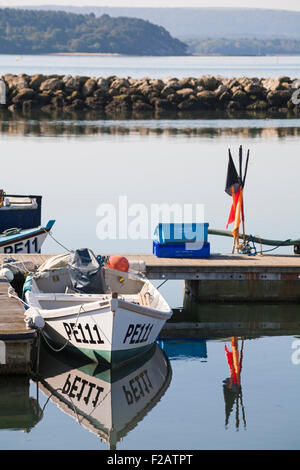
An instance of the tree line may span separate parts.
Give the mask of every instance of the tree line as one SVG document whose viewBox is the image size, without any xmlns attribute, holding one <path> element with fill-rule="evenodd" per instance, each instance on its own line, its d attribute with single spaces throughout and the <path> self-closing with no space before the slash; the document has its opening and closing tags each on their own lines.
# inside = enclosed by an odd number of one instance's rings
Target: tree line
<svg viewBox="0 0 300 470">
<path fill-rule="evenodd" d="M 255 56 L 276 55 L 280 54 L 285 55 L 296 55 L 300 54 L 300 40 L 294 39 L 284 39 L 280 38 L 262 39 L 249 38 L 233 39 L 223 38 L 215 39 L 209 38 L 211 39 L 193 39 L 187 42 L 189 48 L 189 52 L 193 54 L 206 55 L 249 56 Z"/>
<path fill-rule="evenodd" d="M 137 18 L 113 17 L 106 15 L 96 18 L 93 13 L 84 15 L 58 11 L 46 11 L 5 8 L 0 10 L 0 54 L 35 54 L 72 52 L 89 53 L 113 53 L 137 55 L 185 55 L 187 51 L 187 45 L 177 39 L 172 37 L 165 28 Z"/>
</svg>

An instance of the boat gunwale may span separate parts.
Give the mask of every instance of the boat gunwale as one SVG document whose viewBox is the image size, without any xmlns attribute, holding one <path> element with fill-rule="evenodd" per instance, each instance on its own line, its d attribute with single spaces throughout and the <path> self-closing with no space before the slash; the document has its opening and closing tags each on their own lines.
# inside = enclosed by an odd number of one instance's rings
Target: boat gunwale
<svg viewBox="0 0 300 470">
<path fill-rule="evenodd" d="M 66 317 L 75 316 L 81 317 L 87 314 L 92 314 L 91 312 L 96 312 L 93 314 L 101 313 L 113 313 L 112 310 L 105 310 L 106 308 L 110 306 L 110 302 L 108 301 L 101 305 L 99 301 L 93 302 L 85 303 L 75 306 L 61 308 L 52 310 L 35 307 L 39 309 L 41 314 L 45 320 L 57 319 Z M 167 320 L 172 317 L 172 312 L 171 308 L 167 313 L 161 313 L 160 311 L 136 304 L 132 304 L 131 302 L 127 302 L 123 300 L 118 300 L 118 308 L 128 310 L 137 314 L 162 320 Z M 81 307 L 82 309 L 81 313 L 80 311 Z"/>
<path fill-rule="evenodd" d="M 45 319 L 69 317 L 70 316 L 82 316 L 87 313 L 93 312 L 98 313 L 105 313 L 103 312 L 98 312 L 105 309 L 111 305 L 111 299 L 103 301 L 98 300 L 96 301 L 83 303 L 78 306 L 63 307 L 58 309 L 43 309 L 39 301 L 44 299 L 38 297 L 40 295 L 32 291 L 28 291 L 25 296 L 31 296 L 27 299 L 30 306 L 32 304 L 32 296 L 40 306 L 33 306 L 39 309 L 41 314 Z M 117 309 L 119 308 L 131 311 L 137 314 L 163 320 L 168 320 L 172 315 L 172 309 L 170 309 L 165 313 L 159 310 L 149 307 L 133 303 L 119 298 Z M 71 294 L 59 294 L 62 296 L 66 295 L 69 299 Z M 82 307 L 82 312 L 79 311 Z M 104 312 L 108 313 L 109 311 Z"/>
<path fill-rule="evenodd" d="M 121 299 L 118 299 L 118 308 L 121 308 L 135 312 L 135 313 L 147 316 L 150 316 L 154 318 L 167 320 L 168 319 L 172 316 L 172 309 L 169 309 L 169 311 L 165 313 L 164 313 L 160 310 L 145 306 L 140 305 L 138 304 L 134 304 L 125 300 Z"/>
</svg>

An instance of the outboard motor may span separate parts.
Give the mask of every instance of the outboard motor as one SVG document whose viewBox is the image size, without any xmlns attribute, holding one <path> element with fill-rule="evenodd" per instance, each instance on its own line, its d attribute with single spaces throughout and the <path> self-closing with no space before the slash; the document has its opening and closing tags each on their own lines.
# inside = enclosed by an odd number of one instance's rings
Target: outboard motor
<svg viewBox="0 0 300 470">
<path fill-rule="evenodd" d="M 105 283 L 104 270 L 103 266 L 99 262 L 91 249 L 84 248 L 73 251 L 70 256 L 68 264 L 68 268 L 71 280 L 74 290 L 82 293 L 97 294 L 102 294 L 107 291 L 107 287 Z"/>
</svg>

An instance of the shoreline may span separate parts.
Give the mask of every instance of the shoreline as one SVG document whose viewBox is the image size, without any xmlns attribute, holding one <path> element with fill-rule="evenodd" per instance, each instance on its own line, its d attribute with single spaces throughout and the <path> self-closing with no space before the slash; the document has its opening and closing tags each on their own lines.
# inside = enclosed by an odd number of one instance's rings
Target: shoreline
<svg viewBox="0 0 300 470">
<path fill-rule="evenodd" d="M 154 57 L 159 58 L 166 58 L 173 57 L 180 58 L 195 57 L 238 58 L 261 58 L 270 57 L 277 58 L 300 57 L 300 53 L 298 54 L 291 54 L 293 53 L 286 54 L 282 53 L 276 54 L 252 54 L 246 55 L 230 54 L 232 55 L 224 54 L 216 54 L 218 53 L 210 54 L 192 53 L 187 53 L 183 55 L 136 55 L 132 54 L 91 52 L 55 52 L 33 53 L 19 53 L 17 52 L 13 53 L 0 53 L 0 55 L 7 56 L 19 57 L 28 56 L 84 56 L 123 57 L 139 57 L 150 58 Z"/>
<path fill-rule="evenodd" d="M 88 53 L 74 52 L 70 53 L 66 52 L 62 52 L 60 53 L 51 53 L 39 54 L 39 55 L 58 56 L 118 56 L 116 57 L 121 56 L 130 57 L 128 56 L 123 54 L 117 53 Z"/>
</svg>

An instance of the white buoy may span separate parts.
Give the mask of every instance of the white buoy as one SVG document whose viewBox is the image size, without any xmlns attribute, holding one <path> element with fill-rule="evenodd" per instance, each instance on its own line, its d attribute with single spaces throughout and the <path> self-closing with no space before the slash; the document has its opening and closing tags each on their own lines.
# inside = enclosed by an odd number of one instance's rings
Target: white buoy
<svg viewBox="0 0 300 470">
<path fill-rule="evenodd" d="M 2 268 L 0 271 L 0 278 L 3 278 L 10 282 L 14 279 L 14 275 L 13 273 L 10 269 L 6 268 Z"/>
<path fill-rule="evenodd" d="M 45 326 L 45 322 L 43 318 L 40 314 L 38 309 L 33 307 L 31 307 L 25 311 L 25 321 L 28 329 L 34 328 L 41 329 Z"/>
<path fill-rule="evenodd" d="M 3 79 L 1 77 L 0 82 L 0 104 L 6 105 L 6 85 Z"/>
</svg>

